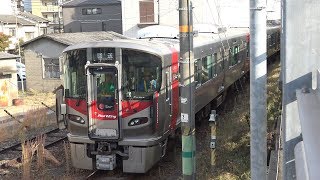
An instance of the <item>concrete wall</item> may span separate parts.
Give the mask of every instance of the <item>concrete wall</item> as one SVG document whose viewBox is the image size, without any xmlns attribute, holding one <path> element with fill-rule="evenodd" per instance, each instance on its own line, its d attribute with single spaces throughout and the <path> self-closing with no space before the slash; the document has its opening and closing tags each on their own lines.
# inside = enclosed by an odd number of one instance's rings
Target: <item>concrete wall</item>
<svg viewBox="0 0 320 180">
<path fill-rule="evenodd" d="M 68 45 L 64 45 L 46 38 L 43 38 L 31 43 L 24 48 L 25 62 L 26 67 L 27 89 L 33 89 L 39 91 L 43 91 L 47 92 L 55 90 L 54 89 L 62 84 L 62 79 L 47 79 L 43 77 L 43 66 L 44 66 L 42 57 L 52 58 L 55 59 L 60 57 L 63 50 Z"/>
<path fill-rule="evenodd" d="M 16 72 L 11 74 L 11 78 L 0 78 L 0 107 L 11 106 L 12 104 L 12 100 L 18 97 L 17 75 L 16 70 L 17 72 L 16 65 L 16 59 L 7 59 L 3 60 L 0 60 L 0 67 L 5 68 L 7 68 Z"/>
<path fill-rule="evenodd" d="M 250 18 L 249 15 L 249 0 L 193 0 L 193 16 L 194 24 L 217 24 L 222 25 L 228 27 L 249 27 Z M 155 18 L 155 23 L 159 23 L 161 25 L 176 27 L 178 28 L 179 21 L 178 2 L 180 1 L 166 0 L 159 0 L 159 5 L 157 1 L 154 1 Z M 122 0 L 123 24 L 123 34 L 130 37 L 137 37 L 137 31 L 141 29 L 137 26 L 140 22 L 139 15 L 139 5 L 138 1 Z M 268 15 L 269 19 L 280 19 L 280 1 L 274 0 L 268 0 L 267 11 L 272 10 L 276 12 L 269 12 Z M 158 15 L 160 15 L 160 19 L 158 22 Z"/>
<path fill-rule="evenodd" d="M 63 7 L 63 12 L 64 32 L 82 32 L 99 31 L 103 31 L 103 23 L 107 24 L 106 25 L 106 30 L 104 31 L 113 31 L 118 33 L 122 33 L 121 9 L 121 5 L 119 4 L 110 4 L 112 5 L 101 6 L 97 6 L 75 7 Z M 103 9 L 101 14 L 93 15 L 82 15 L 82 9 L 85 8 L 99 8 Z"/>
</svg>

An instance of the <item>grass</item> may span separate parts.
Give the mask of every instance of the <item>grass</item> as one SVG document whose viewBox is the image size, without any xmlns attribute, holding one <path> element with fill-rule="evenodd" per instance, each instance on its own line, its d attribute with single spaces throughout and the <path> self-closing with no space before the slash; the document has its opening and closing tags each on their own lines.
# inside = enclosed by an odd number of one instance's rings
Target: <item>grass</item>
<svg viewBox="0 0 320 180">
<path fill-rule="evenodd" d="M 242 92 L 241 92 L 233 99 L 227 98 L 229 99 L 225 102 L 227 105 L 227 109 L 223 110 L 218 118 L 217 133 L 216 160 L 216 165 L 210 168 L 200 168 L 200 173 L 206 173 L 206 176 L 200 176 L 200 179 L 221 180 L 237 180 L 250 179 L 250 129 L 249 125 L 250 117 L 249 110 L 250 106 L 249 102 L 250 94 L 249 84 L 247 84 Z M 278 60 L 268 66 L 267 93 L 267 131 L 269 135 L 273 133 L 275 122 L 281 114 L 281 92 L 278 87 L 278 82 L 280 71 L 280 64 Z M 206 153 L 207 157 L 210 153 Z"/>
</svg>

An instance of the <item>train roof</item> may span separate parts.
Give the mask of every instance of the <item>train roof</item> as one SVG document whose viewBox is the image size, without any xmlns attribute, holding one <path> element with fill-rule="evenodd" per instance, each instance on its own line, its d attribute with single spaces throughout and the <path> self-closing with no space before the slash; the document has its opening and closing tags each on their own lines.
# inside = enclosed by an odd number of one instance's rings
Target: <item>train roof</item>
<svg viewBox="0 0 320 180">
<path fill-rule="evenodd" d="M 100 41 L 88 42 L 81 43 L 69 46 L 63 51 L 65 52 L 77 49 L 95 48 L 110 47 L 121 48 L 134 49 L 143 51 L 154 54 L 160 55 L 160 56 L 171 53 L 170 51 L 170 47 L 174 48 L 179 51 L 179 39 L 159 38 L 136 39 L 132 38 L 115 38 L 117 39 L 104 40 Z M 199 33 L 194 39 L 194 47 L 197 47 L 213 43 L 222 42 L 236 37 L 245 36 L 249 34 L 249 28 L 230 28 L 224 33 L 214 34 L 216 33 Z M 278 27 L 270 27 L 273 28 L 280 28 Z"/>
</svg>

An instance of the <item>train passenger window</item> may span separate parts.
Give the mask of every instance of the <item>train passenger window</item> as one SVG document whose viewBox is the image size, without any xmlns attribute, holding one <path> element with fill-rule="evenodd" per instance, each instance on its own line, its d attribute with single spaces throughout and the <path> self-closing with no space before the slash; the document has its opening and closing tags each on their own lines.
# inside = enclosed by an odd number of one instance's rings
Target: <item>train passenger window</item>
<svg viewBox="0 0 320 180">
<path fill-rule="evenodd" d="M 202 58 L 202 62 L 201 75 L 201 83 L 204 83 L 208 81 L 209 79 L 209 64 L 208 64 L 210 60 L 209 61 L 207 57 Z"/>
<path fill-rule="evenodd" d="M 198 60 L 195 60 L 194 65 L 194 79 L 196 88 L 200 86 L 201 86 L 201 79 L 199 71 L 199 63 L 201 63 L 200 59 L 196 59 Z"/>
<path fill-rule="evenodd" d="M 211 78 L 216 76 L 217 74 L 217 66 L 216 68 L 217 64 L 216 66 L 217 62 L 217 57 L 218 59 L 217 53 L 214 53 L 212 57 L 212 61 L 211 72 L 210 78 L 211 76 Z"/>
<path fill-rule="evenodd" d="M 220 52 L 217 56 L 217 58 L 216 63 L 217 61 L 216 69 L 216 73 L 219 74 L 222 72 L 223 72 L 224 68 L 224 62 L 227 58 L 224 60 L 224 55 L 223 50 L 221 54 Z"/>
<path fill-rule="evenodd" d="M 239 46 L 235 46 L 232 48 L 230 48 L 230 52 L 229 56 L 230 62 L 230 66 L 233 66 L 237 64 L 238 62 L 238 58 L 239 60 L 238 56 L 239 50 Z"/>
<path fill-rule="evenodd" d="M 153 95 L 155 91 L 160 91 L 161 81 L 161 58 L 157 56 L 150 54 L 142 52 L 131 50 L 123 50 L 122 53 L 122 87 L 122 91 L 124 99 L 152 99 Z"/>
</svg>

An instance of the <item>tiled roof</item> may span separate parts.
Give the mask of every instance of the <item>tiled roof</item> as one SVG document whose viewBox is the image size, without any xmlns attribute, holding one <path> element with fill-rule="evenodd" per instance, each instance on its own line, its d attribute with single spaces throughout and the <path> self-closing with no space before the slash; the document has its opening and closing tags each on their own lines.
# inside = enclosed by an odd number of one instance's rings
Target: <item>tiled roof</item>
<svg viewBox="0 0 320 180">
<path fill-rule="evenodd" d="M 8 59 L 12 59 L 20 57 L 17 55 L 15 55 L 4 52 L 0 52 L 0 60 Z"/>
<path fill-rule="evenodd" d="M 38 22 L 48 22 L 50 21 L 46 19 L 35 15 L 28 12 L 20 12 L 19 15 L 31 20 Z"/>
<path fill-rule="evenodd" d="M 62 5 L 62 7 L 70 7 L 83 6 L 94 5 L 101 6 L 111 4 L 117 4 L 121 2 L 120 0 L 72 0 L 68 2 L 67 2 Z"/>
<path fill-rule="evenodd" d="M 18 17 L 17 18 L 16 20 L 16 16 L 12 15 L 0 15 L 0 22 L 10 24 L 15 24 L 17 19 L 17 23 L 23 25 L 36 25 L 33 23 Z"/>
<path fill-rule="evenodd" d="M 101 31 L 97 32 L 87 32 L 67 33 L 63 33 L 47 34 L 40 36 L 24 43 L 22 46 L 25 46 L 39 39 L 44 38 L 48 38 L 60 43 L 67 45 L 71 45 L 83 42 L 89 42 L 105 40 L 123 39 L 127 39 L 128 38 L 120 34 L 110 31 L 107 32 Z"/>
</svg>

